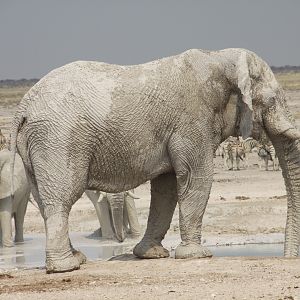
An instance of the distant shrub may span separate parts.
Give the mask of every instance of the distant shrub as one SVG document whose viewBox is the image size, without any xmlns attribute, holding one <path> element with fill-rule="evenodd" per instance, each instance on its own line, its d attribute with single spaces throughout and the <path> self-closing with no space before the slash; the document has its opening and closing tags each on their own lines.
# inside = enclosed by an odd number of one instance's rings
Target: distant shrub
<svg viewBox="0 0 300 300">
<path fill-rule="evenodd" d="M 5 87 L 30 87 L 34 85 L 35 83 L 39 81 L 39 79 L 35 79 L 35 78 L 33 79 L 22 79 L 14 80 L 10 79 L 0 80 L 0 88 Z"/>
<path fill-rule="evenodd" d="M 295 66 L 285 65 L 287 66 L 274 67 L 276 66 L 271 66 L 272 71 L 275 73 L 287 73 L 296 72 L 300 72 L 300 66 Z"/>
</svg>

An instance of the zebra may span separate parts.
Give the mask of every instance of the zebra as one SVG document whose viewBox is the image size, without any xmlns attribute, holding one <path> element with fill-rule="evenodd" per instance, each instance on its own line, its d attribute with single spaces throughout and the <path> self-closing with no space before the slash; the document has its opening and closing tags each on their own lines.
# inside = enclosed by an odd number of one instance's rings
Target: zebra
<svg viewBox="0 0 300 300">
<path fill-rule="evenodd" d="M 273 169 L 273 170 L 278 171 L 279 169 L 279 163 L 274 146 L 272 144 L 268 143 L 269 144 L 264 144 L 259 147 L 258 155 L 265 163 L 265 170 L 268 171 L 268 164 L 269 160 L 272 161 Z M 261 169 L 261 165 L 260 163 L 260 167 Z"/>
<path fill-rule="evenodd" d="M 243 147 L 241 141 L 239 137 L 233 137 L 231 136 L 221 144 L 221 150 L 222 156 L 224 160 L 224 167 L 228 169 L 229 170 L 233 170 L 234 166 L 234 161 L 237 168 L 235 169 L 240 170 L 240 160 L 244 160 L 244 155 L 245 155 Z"/>
<path fill-rule="evenodd" d="M 254 148 L 259 146 L 260 145 L 259 142 L 251 137 L 248 138 L 242 141 L 242 144 L 245 152 L 247 153 L 251 153 Z"/>
<path fill-rule="evenodd" d="M 1 130 L 0 128 L 0 151 L 7 148 L 7 143 L 6 139 Z"/>
<path fill-rule="evenodd" d="M 231 136 L 229 137 L 219 145 L 215 154 L 216 155 L 220 155 L 222 157 L 224 164 L 224 168 L 226 169 L 228 168 L 227 164 L 228 154 L 228 147 L 229 143 L 234 141 L 234 137 Z"/>
<path fill-rule="evenodd" d="M 248 154 L 251 153 L 254 148 L 258 148 L 260 144 L 258 144 L 260 143 L 251 137 L 246 138 L 248 139 L 243 140 L 240 138 L 242 145 L 244 153 L 244 164 L 247 168 L 249 167 L 248 158 Z"/>
</svg>

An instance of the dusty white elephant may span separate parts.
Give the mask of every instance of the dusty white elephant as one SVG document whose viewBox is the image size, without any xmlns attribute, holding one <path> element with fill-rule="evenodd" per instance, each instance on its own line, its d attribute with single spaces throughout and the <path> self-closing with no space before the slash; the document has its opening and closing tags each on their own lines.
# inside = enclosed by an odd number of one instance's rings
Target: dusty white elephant
<svg viewBox="0 0 300 300">
<path fill-rule="evenodd" d="M 45 223 L 47 241 L 46 245 L 46 268 L 48 273 L 70 271 L 79 268 L 84 261 L 83 256 L 72 248 L 68 232 L 68 220 L 71 207 L 87 189 L 116 193 L 134 188 L 147 181 L 151 180 L 151 202 L 148 222 L 144 238 L 134 247 L 134 254 L 141 258 L 160 258 L 169 256 L 169 252 L 161 243 L 169 228 L 177 202 L 179 206 L 179 226 L 182 241 L 175 250 L 175 258 L 199 258 L 212 256 L 211 252 L 201 244 L 202 222 L 213 180 L 213 157 L 218 145 L 230 135 L 247 137 L 251 136 L 258 140 L 264 131 L 270 139 L 278 155 L 287 190 L 288 201 L 284 256 L 297 256 L 300 242 L 300 135 L 286 102 L 285 94 L 267 63 L 254 53 L 244 49 L 227 49 L 216 51 L 193 49 L 180 54 L 140 65 L 122 66 L 86 61 L 74 62 L 52 71 L 31 88 L 21 101 L 14 117 L 11 136 L 11 149 L 14 154 L 18 148 L 31 182 L 32 192 L 38 204 Z"/>
<path fill-rule="evenodd" d="M 100 225 L 101 229 L 101 233 L 102 237 L 107 238 L 113 238 L 115 237 L 118 241 L 123 242 L 125 238 L 125 234 L 129 234 L 133 237 L 136 237 L 140 235 L 140 225 L 138 221 L 137 212 L 135 206 L 134 199 L 139 199 L 132 191 L 128 191 L 119 193 L 109 193 L 97 191 L 86 190 L 85 192 L 88 197 L 92 202 L 95 208 Z"/>
<path fill-rule="evenodd" d="M 10 151 L 5 149 L 0 152 L 0 222 L 0 234 L 3 246 L 8 247 L 13 246 L 12 233 L 12 217 L 14 218 L 15 228 L 15 242 L 23 242 L 23 228 L 24 218 L 30 194 L 30 188 L 28 184 L 22 160 L 19 155 L 16 155 L 14 174 L 14 194 L 12 199 L 11 196 L 11 184 Z"/>
</svg>

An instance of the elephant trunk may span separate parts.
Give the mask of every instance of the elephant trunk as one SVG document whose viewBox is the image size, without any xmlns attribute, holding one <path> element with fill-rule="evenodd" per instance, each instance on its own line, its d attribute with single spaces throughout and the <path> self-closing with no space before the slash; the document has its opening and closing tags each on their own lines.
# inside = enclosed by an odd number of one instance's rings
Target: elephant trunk
<svg viewBox="0 0 300 300">
<path fill-rule="evenodd" d="M 123 218 L 124 198 L 124 193 L 115 193 L 113 194 L 107 194 L 108 196 L 108 200 L 110 207 L 111 212 L 113 229 L 114 229 L 116 237 L 118 241 L 123 242 L 125 238 L 125 235 L 123 225 Z"/>
<path fill-rule="evenodd" d="M 286 187 L 288 200 L 287 201 L 287 217 L 285 233 L 284 255 L 288 257 L 293 257 L 298 255 L 300 240 L 300 140 L 295 140 L 286 136 L 280 135 L 282 136 L 270 136 L 271 139 L 276 151 L 282 169 L 282 173 L 284 178 Z"/>
<path fill-rule="evenodd" d="M 294 125 L 294 121 L 284 101 L 275 109 L 270 109 L 264 116 L 264 121 L 270 138 L 274 146 L 281 166 L 287 193 L 287 217 L 285 233 L 285 237 L 284 256 L 297 256 L 300 242 L 300 133 Z"/>
</svg>

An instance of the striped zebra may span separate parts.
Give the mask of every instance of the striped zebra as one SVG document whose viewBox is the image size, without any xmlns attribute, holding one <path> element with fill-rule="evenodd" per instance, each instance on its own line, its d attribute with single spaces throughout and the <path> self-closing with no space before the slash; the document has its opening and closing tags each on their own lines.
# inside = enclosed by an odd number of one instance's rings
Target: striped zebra
<svg viewBox="0 0 300 300">
<path fill-rule="evenodd" d="M 258 144 L 260 143 L 251 137 L 250 137 L 246 139 L 241 141 L 242 145 L 244 152 L 244 164 L 247 168 L 249 167 L 248 158 L 249 153 L 251 153 L 254 148 L 258 148 L 260 144 Z M 241 138 L 239 139 L 241 140 Z"/>
<path fill-rule="evenodd" d="M 235 138 L 231 136 L 229 137 L 219 145 L 219 146 L 216 153 L 214 154 L 219 155 L 222 157 L 224 164 L 224 168 L 227 169 L 228 169 L 227 163 L 228 155 L 228 147 L 229 143 L 233 141 L 234 139 Z"/>
<path fill-rule="evenodd" d="M 251 137 L 248 138 L 242 141 L 242 144 L 245 152 L 247 153 L 251 153 L 253 149 L 259 146 L 260 145 L 258 141 L 257 141 Z"/>
<path fill-rule="evenodd" d="M 222 146 L 222 156 L 224 160 L 224 166 L 229 170 L 233 170 L 235 165 L 237 170 L 240 170 L 240 160 L 244 161 L 244 155 L 245 155 L 244 151 L 243 146 L 239 137 L 233 137 L 231 136 L 221 144 Z"/>
<path fill-rule="evenodd" d="M 6 139 L 1 130 L 0 128 L 0 151 L 7 148 L 7 143 Z"/>
<path fill-rule="evenodd" d="M 258 155 L 265 163 L 265 170 L 268 171 L 269 160 L 270 161 L 272 161 L 273 170 L 276 171 L 280 170 L 279 169 L 279 164 L 278 157 L 277 157 L 275 149 L 273 145 L 269 143 L 270 144 L 264 144 L 259 147 Z M 261 169 L 261 165 L 260 163 L 260 167 Z"/>
</svg>

